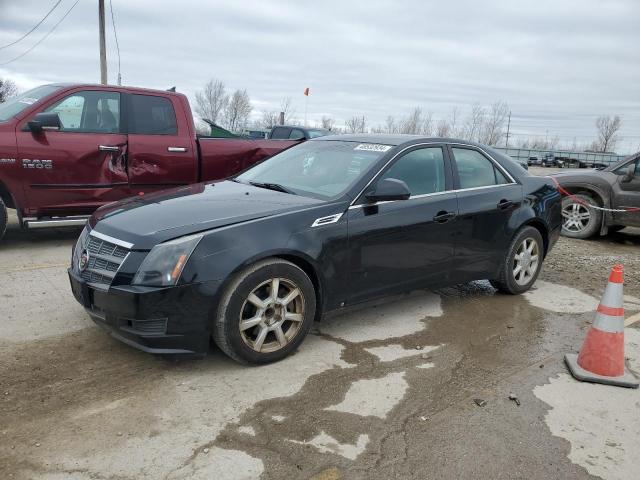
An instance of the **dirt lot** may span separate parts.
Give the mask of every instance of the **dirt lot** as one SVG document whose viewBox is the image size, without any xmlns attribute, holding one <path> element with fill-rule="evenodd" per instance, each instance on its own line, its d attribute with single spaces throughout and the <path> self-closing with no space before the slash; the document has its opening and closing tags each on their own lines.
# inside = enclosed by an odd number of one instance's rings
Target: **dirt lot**
<svg viewBox="0 0 640 480">
<path fill-rule="evenodd" d="M 115 341 L 93 325 L 69 292 L 65 269 L 77 231 L 19 232 L 14 221 L 0 250 L 0 396 L 0 478 L 89 479 L 168 479 L 313 478 L 317 479 L 460 478 L 637 478 L 637 460 L 640 456 L 640 391 L 577 383 L 567 375 L 561 357 L 579 348 L 613 263 L 625 264 L 628 317 L 640 310 L 640 230 L 628 229 L 594 241 L 560 240 L 546 262 L 535 290 L 518 297 L 499 295 L 486 283 L 479 282 L 432 292 L 421 291 L 321 322 L 294 356 L 272 366 L 248 367 L 235 364 L 213 348 L 205 360 L 170 361 L 137 351 Z M 630 327 L 626 331 L 628 366 L 640 373 L 640 330 Z M 519 397 L 520 406 L 508 398 L 511 392 Z"/>
</svg>

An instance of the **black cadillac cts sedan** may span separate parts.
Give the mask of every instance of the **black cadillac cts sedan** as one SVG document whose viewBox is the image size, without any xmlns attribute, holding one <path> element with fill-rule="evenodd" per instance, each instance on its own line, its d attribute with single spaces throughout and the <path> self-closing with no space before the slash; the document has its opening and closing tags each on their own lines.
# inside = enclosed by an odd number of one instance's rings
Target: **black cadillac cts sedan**
<svg viewBox="0 0 640 480">
<path fill-rule="evenodd" d="M 125 200 L 102 208 L 95 213 L 75 245 L 69 272 L 72 290 L 94 321 L 123 342 L 152 353 L 207 353 L 211 337 L 227 355 L 242 362 L 265 363 L 283 358 L 298 347 L 314 322 L 327 312 L 386 295 L 488 278 L 496 289 L 509 294 L 523 293 L 535 283 L 544 258 L 559 236 L 561 225 L 561 197 L 550 179 L 532 176 L 507 157 L 484 146 L 457 140 L 408 136 L 345 135 L 320 137 L 289 149 L 225 181 L 193 185 Z"/>
</svg>

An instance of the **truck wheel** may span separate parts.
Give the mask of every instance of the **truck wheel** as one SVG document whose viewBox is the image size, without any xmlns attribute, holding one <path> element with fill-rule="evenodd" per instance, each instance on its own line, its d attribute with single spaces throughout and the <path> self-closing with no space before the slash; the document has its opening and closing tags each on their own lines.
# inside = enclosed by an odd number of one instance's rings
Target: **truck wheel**
<svg viewBox="0 0 640 480">
<path fill-rule="evenodd" d="M 542 266 L 544 254 L 544 246 L 542 237 L 540 233 L 536 228 L 529 226 L 525 226 L 515 235 L 505 256 L 501 266 L 501 270 L 498 278 L 490 280 L 492 286 L 502 292 L 509 294 L 519 294 L 528 290 L 535 282 Z"/>
<path fill-rule="evenodd" d="M 596 202 L 590 195 L 584 194 L 577 194 L 572 197 L 564 197 L 562 201 L 562 215 L 563 219 L 562 230 L 562 234 L 568 237 L 581 239 L 585 239 L 594 235 L 599 231 L 602 220 L 602 211 L 585 206 L 585 204 L 598 206 Z"/>
<path fill-rule="evenodd" d="M 8 216 L 7 209 L 2 199 L 0 197 L 0 241 L 3 238 L 6 231 L 8 220 Z"/>
<path fill-rule="evenodd" d="M 225 354 L 239 362 L 262 364 L 277 361 L 287 356 L 298 347 L 307 334 L 313 322 L 316 309 L 316 296 L 313 284 L 304 271 L 292 263 L 281 259 L 271 258 L 257 263 L 243 270 L 235 276 L 225 290 L 220 302 L 212 331 L 213 340 Z"/>
</svg>

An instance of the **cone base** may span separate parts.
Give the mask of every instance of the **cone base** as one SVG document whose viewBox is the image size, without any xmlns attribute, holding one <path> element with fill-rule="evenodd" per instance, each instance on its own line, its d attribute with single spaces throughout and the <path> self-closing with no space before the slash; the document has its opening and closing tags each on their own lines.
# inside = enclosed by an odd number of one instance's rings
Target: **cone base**
<svg viewBox="0 0 640 480">
<path fill-rule="evenodd" d="M 625 387 L 630 388 L 638 388 L 640 384 L 637 378 L 630 373 L 625 371 L 624 375 L 617 377 L 602 376 L 588 371 L 579 366 L 577 362 L 578 355 L 574 354 L 566 354 L 564 358 L 567 365 L 571 373 L 577 380 L 594 383 L 599 383 L 608 385 Z"/>
</svg>

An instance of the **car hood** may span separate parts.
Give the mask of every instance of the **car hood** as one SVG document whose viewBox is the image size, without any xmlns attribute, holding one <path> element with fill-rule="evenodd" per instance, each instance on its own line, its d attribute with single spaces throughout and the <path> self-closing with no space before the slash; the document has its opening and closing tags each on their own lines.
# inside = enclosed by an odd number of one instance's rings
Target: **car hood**
<svg viewBox="0 0 640 480">
<path fill-rule="evenodd" d="M 90 220 L 91 227 L 99 232 L 129 243 L 133 244 L 133 249 L 146 250 L 161 242 L 182 236 L 273 215 L 301 209 L 326 203 L 317 199 L 284 193 L 229 181 L 202 183 L 131 198 L 107 205 L 97 210 Z"/>
<path fill-rule="evenodd" d="M 574 171 L 560 172 L 549 175 L 555 177 L 560 183 L 569 182 L 579 182 L 584 181 L 588 182 L 597 179 L 602 179 L 609 176 L 613 175 L 612 173 L 593 169 L 595 170 L 586 170 Z"/>
</svg>

